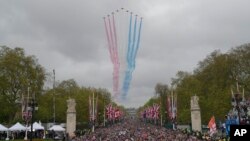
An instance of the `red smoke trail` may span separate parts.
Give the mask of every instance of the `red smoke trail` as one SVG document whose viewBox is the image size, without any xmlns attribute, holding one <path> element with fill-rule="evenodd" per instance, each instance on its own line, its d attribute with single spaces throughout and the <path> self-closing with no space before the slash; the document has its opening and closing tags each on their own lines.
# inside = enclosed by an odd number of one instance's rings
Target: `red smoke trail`
<svg viewBox="0 0 250 141">
<path fill-rule="evenodd" d="M 111 42 L 111 54 L 110 55 L 112 56 L 113 60 L 112 61 L 114 65 L 115 62 L 114 49 L 113 35 L 111 24 L 110 17 L 108 16 L 109 30 Z"/>
<path fill-rule="evenodd" d="M 114 39 L 114 59 L 115 57 L 114 64 L 114 87 L 115 97 L 117 96 L 119 88 L 119 76 L 120 64 L 118 54 L 117 38 L 116 31 L 115 21 L 114 14 L 112 14 L 113 18 L 113 23 Z"/>
<path fill-rule="evenodd" d="M 106 34 L 107 36 L 109 47 L 109 51 L 111 60 L 113 64 L 113 88 L 114 96 L 116 97 L 118 93 L 119 87 L 119 69 L 120 67 L 118 55 L 117 38 L 116 32 L 115 21 L 114 15 L 112 12 L 112 18 L 111 20 L 109 15 L 108 18 L 108 22 L 106 22 L 105 18 L 104 18 Z M 111 21 L 112 19 L 112 23 Z"/>
<path fill-rule="evenodd" d="M 107 23 L 105 17 L 104 19 L 105 29 L 108 42 L 108 46 L 110 57 L 110 58 L 113 64 L 112 51 L 111 52 L 112 45 L 110 41 L 110 37 L 107 27 Z"/>
</svg>

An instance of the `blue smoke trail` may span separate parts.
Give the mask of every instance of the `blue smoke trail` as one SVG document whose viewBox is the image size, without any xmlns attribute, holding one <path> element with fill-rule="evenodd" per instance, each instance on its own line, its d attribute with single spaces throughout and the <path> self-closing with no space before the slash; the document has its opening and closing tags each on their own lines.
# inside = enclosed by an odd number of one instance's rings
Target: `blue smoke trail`
<svg viewBox="0 0 250 141">
<path fill-rule="evenodd" d="M 127 68 L 125 75 L 123 86 L 122 99 L 125 99 L 126 96 L 129 88 L 129 84 L 132 78 L 132 71 L 128 69 Z"/>
<path fill-rule="evenodd" d="M 131 38 L 132 24 L 132 14 L 131 12 L 130 19 L 129 30 L 128 41 L 128 45 L 127 58 L 127 63 L 131 62 L 130 61 L 130 57 L 131 47 L 130 48 L 131 44 Z"/>
<path fill-rule="evenodd" d="M 142 18 L 140 21 L 139 31 L 138 35 L 136 48 L 134 54 L 133 53 L 133 58 L 134 62 L 133 60 L 133 65 L 132 65 L 135 69 L 135 59 L 137 55 L 138 50 L 140 41 L 141 30 L 142 24 Z"/>
<path fill-rule="evenodd" d="M 132 80 L 132 73 L 135 68 L 135 60 L 136 56 L 139 46 L 141 30 L 142 22 L 142 18 L 140 22 L 138 37 L 137 35 L 136 37 L 137 25 L 137 17 L 136 15 L 134 26 L 134 30 L 133 35 L 131 35 L 132 25 L 132 14 L 130 18 L 129 35 L 129 39 L 127 55 L 127 65 L 128 63 L 127 69 L 125 73 L 125 77 L 124 79 L 123 86 L 122 99 L 126 99 L 125 98 L 128 92 L 131 80 Z M 133 41 L 131 45 L 131 42 L 131 36 L 133 36 Z"/>
<path fill-rule="evenodd" d="M 130 70 L 131 62 L 131 52 L 134 50 L 131 48 L 132 42 L 131 43 L 132 39 L 132 12 L 130 16 L 129 27 L 128 42 L 127 58 L 127 67 L 124 78 L 122 90 L 122 99 L 125 99 L 125 97 L 127 94 L 128 90 L 129 80 L 131 76 L 130 74 L 131 74 Z"/>
<path fill-rule="evenodd" d="M 135 18 L 134 28 L 133 39 L 132 47 L 132 51 L 130 55 L 130 68 L 133 72 L 134 68 L 134 66 L 133 66 L 135 59 L 134 61 L 133 55 L 135 51 L 135 47 L 136 37 L 136 31 L 137 19 L 137 15 Z"/>
</svg>

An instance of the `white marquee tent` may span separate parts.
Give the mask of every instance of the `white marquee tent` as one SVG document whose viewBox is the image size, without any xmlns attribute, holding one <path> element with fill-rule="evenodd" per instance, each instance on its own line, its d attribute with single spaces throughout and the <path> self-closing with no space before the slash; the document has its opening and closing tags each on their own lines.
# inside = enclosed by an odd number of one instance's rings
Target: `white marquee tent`
<svg viewBox="0 0 250 141">
<path fill-rule="evenodd" d="M 33 125 L 33 131 L 36 130 L 44 130 L 44 127 L 40 124 L 36 122 L 34 122 Z M 29 126 L 28 129 L 31 130 L 31 126 Z"/>
<path fill-rule="evenodd" d="M 52 130 L 57 131 L 65 131 L 65 129 L 59 125 L 54 125 L 47 130 L 51 130 L 52 132 Z"/>
<path fill-rule="evenodd" d="M 8 129 L 11 131 L 25 131 L 26 129 L 27 128 L 18 122 L 17 123 Z"/>
<path fill-rule="evenodd" d="M 1 124 L 0 125 L 0 131 L 8 131 L 8 128 L 7 128 Z"/>
</svg>

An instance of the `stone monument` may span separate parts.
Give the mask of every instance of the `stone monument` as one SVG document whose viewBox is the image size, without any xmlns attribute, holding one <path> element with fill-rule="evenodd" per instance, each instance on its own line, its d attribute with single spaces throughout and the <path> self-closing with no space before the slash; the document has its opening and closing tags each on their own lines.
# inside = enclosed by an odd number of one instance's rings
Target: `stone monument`
<svg viewBox="0 0 250 141">
<path fill-rule="evenodd" d="M 198 104 L 199 99 L 198 96 L 194 95 L 196 96 L 192 96 L 191 99 L 191 122 L 192 130 L 195 131 L 202 131 L 201 128 L 201 118 L 200 111 L 199 102 Z"/>
<path fill-rule="evenodd" d="M 76 135 L 74 133 L 76 129 L 76 115 L 75 104 L 76 106 L 75 100 L 70 98 L 70 99 L 67 100 L 67 107 L 68 107 L 67 111 L 67 115 L 66 128 L 66 132 L 69 138 L 71 138 Z"/>
</svg>

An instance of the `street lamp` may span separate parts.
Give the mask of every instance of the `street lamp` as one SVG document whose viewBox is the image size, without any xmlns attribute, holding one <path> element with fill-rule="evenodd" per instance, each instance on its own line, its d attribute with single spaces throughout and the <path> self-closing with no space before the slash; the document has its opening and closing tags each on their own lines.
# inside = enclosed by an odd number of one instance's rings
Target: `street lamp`
<svg viewBox="0 0 250 141">
<path fill-rule="evenodd" d="M 31 116 L 31 130 L 30 141 L 32 141 L 33 135 L 33 126 L 34 112 L 35 110 L 39 110 L 38 109 L 37 103 L 36 103 L 34 98 L 32 98 L 28 105 L 29 107 L 28 108 L 29 112 L 30 110 L 32 115 Z"/>
</svg>

